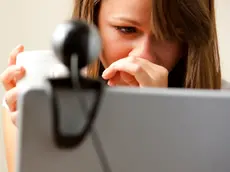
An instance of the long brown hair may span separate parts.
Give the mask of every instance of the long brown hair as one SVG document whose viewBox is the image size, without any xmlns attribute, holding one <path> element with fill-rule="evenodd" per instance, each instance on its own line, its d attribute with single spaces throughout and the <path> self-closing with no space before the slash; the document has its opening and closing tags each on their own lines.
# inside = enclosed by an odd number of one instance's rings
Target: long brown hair
<svg viewBox="0 0 230 172">
<path fill-rule="evenodd" d="M 190 88 L 220 89 L 221 85 L 221 73 L 216 26 L 214 0 L 182 0 L 178 1 L 170 0 L 153 0 L 152 21 L 153 31 L 158 39 L 171 39 L 185 43 L 184 44 L 186 64 L 184 63 L 185 70 L 183 71 L 183 87 Z M 77 19 L 85 20 L 89 23 L 92 23 L 97 25 L 98 15 L 100 8 L 100 4 L 102 0 L 75 0 L 75 3 L 72 18 Z M 93 77 L 97 77 L 98 75 L 100 61 L 97 61 L 88 67 L 88 74 Z"/>
</svg>

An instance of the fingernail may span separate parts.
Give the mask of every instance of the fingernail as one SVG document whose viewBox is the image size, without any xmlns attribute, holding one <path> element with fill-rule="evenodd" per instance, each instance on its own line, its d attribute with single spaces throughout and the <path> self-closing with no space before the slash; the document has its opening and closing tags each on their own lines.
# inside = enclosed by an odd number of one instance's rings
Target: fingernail
<svg viewBox="0 0 230 172">
<path fill-rule="evenodd" d="M 102 77 L 105 77 L 107 75 L 107 71 L 108 71 L 106 68 L 102 74 Z"/>
</svg>

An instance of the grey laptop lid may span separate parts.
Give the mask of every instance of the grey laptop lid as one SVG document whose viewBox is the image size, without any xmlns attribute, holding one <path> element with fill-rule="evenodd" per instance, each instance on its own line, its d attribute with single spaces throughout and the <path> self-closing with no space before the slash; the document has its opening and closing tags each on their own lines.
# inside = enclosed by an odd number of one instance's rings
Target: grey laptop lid
<svg viewBox="0 0 230 172">
<path fill-rule="evenodd" d="M 147 171 L 164 172 L 230 172 L 230 127 L 229 123 L 230 119 L 230 92 L 218 91 L 196 90 L 156 89 L 120 88 L 107 88 L 101 102 L 93 130 L 81 144 L 81 145 L 71 149 L 61 149 L 56 146 L 53 139 L 51 107 L 50 102 L 49 93 L 40 88 L 24 92 L 19 100 L 20 108 L 19 131 L 19 144 L 17 158 L 17 172 L 54 172 L 77 172 L 75 171 L 84 172 L 143 172 Z M 69 112 L 79 112 L 82 106 L 75 94 L 66 92 L 59 92 L 64 100 L 68 101 L 65 105 Z M 88 108 L 90 105 L 90 95 L 84 94 L 85 100 L 88 100 Z M 68 129 L 77 130 L 80 129 L 69 125 Z M 77 123 L 83 119 L 79 117 Z M 65 117 L 68 118 L 67 112 Z M 66 130 L 67 133 L 72 131 Z"/>
</svg>

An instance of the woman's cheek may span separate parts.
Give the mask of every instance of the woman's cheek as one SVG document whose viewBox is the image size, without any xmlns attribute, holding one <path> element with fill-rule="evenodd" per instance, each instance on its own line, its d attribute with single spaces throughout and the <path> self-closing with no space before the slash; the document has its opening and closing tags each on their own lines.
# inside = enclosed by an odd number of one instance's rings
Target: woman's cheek
<svg viewBox="0 0 230 172">
<path fill-rule="evenodd" d="M 104 67 L 108 67 L 110 65 L 114 62 L 120 59 L 127 57 L 130 51 L 130 46 L 126 45 L 118 40 L 108 39 L 104 42 L 103 50 L 100 59 L 101 57 L 102 64 L 103 62 Z"/>
</svg>

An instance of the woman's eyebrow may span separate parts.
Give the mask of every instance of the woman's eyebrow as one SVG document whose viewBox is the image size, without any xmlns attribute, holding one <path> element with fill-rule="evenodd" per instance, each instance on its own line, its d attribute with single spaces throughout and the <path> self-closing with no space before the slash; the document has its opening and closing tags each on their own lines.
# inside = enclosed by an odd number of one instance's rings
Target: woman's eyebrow
<svg viewBox="0 0 230 172">
<path fill-rule="evenodd" d="M 112 19 L 110 20 L 118 21 L 122 21 L 130 23 L 137 26 L 141 26 L 141 23 L 136 20 L 133 19 L 129 17 L 121 16 L 114 16 L 110 18 Z"/>
</svg>

